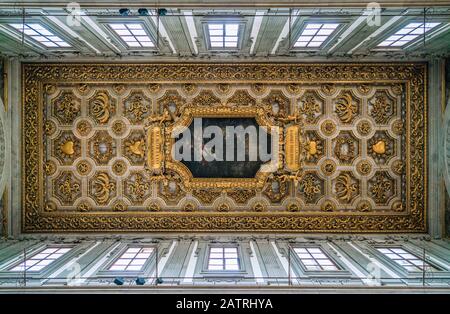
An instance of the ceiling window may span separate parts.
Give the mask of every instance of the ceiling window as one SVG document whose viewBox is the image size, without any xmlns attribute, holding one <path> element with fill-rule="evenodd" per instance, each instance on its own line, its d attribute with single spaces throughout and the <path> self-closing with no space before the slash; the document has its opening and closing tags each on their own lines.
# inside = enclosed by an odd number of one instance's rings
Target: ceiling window
<svg viewBox="0 0 450 314">
<path fill-rule="evenodd" d="M 212 247 L 210 249 L 208 261 L 208 270 L 219 270 L 232 271 L 236 271 L 240 269 L 238 254 L 238 249 L 235 247 Z"/>
<path fill-rule="evenodd" d="M 141 271 L 141 270 L 153 252 L 153 248 L 147 247 L 130 247 L 110 266 L 109 270 L 114 271 Z"/>
<path fill-rule="evenodd" d="M 401 248 L 377 248 L 377 250 L 392 260 L 399 265 L 403 267 L 407 270 L 412 272 L 416 271 L 431 270 L 437 270 L 437 269 L 422 259 Z"/>
<path fill-rule="evenodd" d="M 403 46 L 416 38 L 421 35 L 424 34 L 433 28 L 439 25 L 441 23 L 410 23 L 403 28 L 398 31 L 379 44 L 377 45 L 380 47 L 399 47 Z"/>
<path fill-rule="evenodd" d="M 155 46 L 153 42 L 150 38 L 146 31 L 141 24 L 120 23 L 122 24 L 109 24 L 115 33 L 126 43 L 128 47 L 133 48 L 151 48 Z"/>
<path fill-rule="evenodd" d="M 294 252 L 296 253 L 306 270 L 311 271 L 335 271 L 339 270 L 336 264 L 323 252 L 321 248 L 315 247 L 313 248 L 294 248 Z"/>
<path fill-rule="evenodd" d="M 308 23 L 297 40 L 294 44 L 294 47 L 298 48 L 305 47 L 319 48 L 324 42 L 337 28 L 340 24 L 330 23 Z"/>
<path fill-rule="evenodd" d="M 47 29 L 43 26 L 39 24 L 33 23 L 28 23 L 26 24 L 8 24 L 12 27 L 30 37 L 41 44 L 47 47 L 61 47 L 63 48 L 68 47 L 72 47 L 68 43 Z"/>
<path fill-rule="evenodd" d="M 26 258 L 26 260 L 15 266 L 14 266 L 8 270 L 13 271 L 25 271 L 36 272 L 40 271 L 47 266 L 48 266 L 58 259 L 71 250 L 71 248 L 63 247 L 57 248 L 59 247 L 52 247 L 50 248 L 46 248 L 35 254 L 31 256 Z"/>
<path fill-rule="evenodd" d="M 207 28 L 208 32 L 208 35 L 210 43 L 210 47 L 214 49 L 217 48 L 226 48 L 230 49 L 234 48 L 238 48 L 239 32 L 239 24 L 235 23 L 210 23 Z"/>
</svg>

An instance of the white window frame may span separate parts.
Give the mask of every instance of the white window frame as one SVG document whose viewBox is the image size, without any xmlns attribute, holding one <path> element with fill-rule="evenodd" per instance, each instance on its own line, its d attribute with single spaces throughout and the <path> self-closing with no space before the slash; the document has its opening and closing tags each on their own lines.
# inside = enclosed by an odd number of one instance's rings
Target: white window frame
<svg viewBox="0 0 450 314">
<path fill-rule="evenodd" d="M 136 51 L 155 52 L 159 50 L 154 32 L 152 31 L 153 29 L 146 21 L 137 19 L 132 20 L 118 19 L 113 20 L 107 19 L 102 19 L 98 21 L 102 26 L 108 35 L 110 35 L 115 42 L 119 45 L 121 50 L 128 51 Z M 127 44 L 121 37 L 111 26 L 111 24 L 140 24 L 145 32 L 147 37 L 148 37 L 154 45 L 151 47 L 132 47 Z"/>
<path fill-rule="evenodd" d="M 311 246 L 296 246 L 291 248 L 292 251 L 301 264 L 301 267 L 307 272 L 339 272 L 344 269 L 332 258 L 329 255 L 321 246 L 317 245 Z M 318 261 L 327 261 L 332 264 L 327 265 L 323 265 Z M 314 264 L 308 264 L 310 265 L 305 264 L 305 260 L 312 260 Z M 325 269 L 327 266 L 335 268 L 333 269 Z M 320 269 L 309 269 L 312 267 L 317 267 Z M 297 250 L 302 250 L 305 252 L 297 252 Z"/>
<path fill-rule="evenodd" d="M 305 22 L 296 39 L 292 44 L 291 48 L 295 50 L 300 49 L 314 49 L 319 50 L 326 46 L 329 41 L 336 35 L 342 26 L 342 22 L 322 21 L 309 21 Z M 296 46 L 301 36 L 311 37 L 308 42 L 306 46 Z M 308 46 L 311 42 L 318 42 L 312 40 L 318 37 L 326 37 L 322 41 L 320 45 L 316 46 Z M 327 32 L 331 30 L 330 34 L 320 34 L 318 33 L 325 31 Z M 305 32 L 312 32 L 315 30 L 314 34 L 305 34 Z M 328 27 L 328 25 L 333 25 L 334 27 Z M 313 27 L 318 26 L 320 27 Z"/>
<path fill-rule="evenodd" d="M 378 246 L 374 248 L 378 254 L 380 254 L 392 263 L 409 273 L 423 273 L 423 266 L 425 266 L 425 270 L 426 272 L 430 271 L 434 272 L 438 271 L 442 271 L 442 268 L 438 266 L 434 263 L 430 263 L 425 257 L 425 260 L 421 257 L 407 249 L 401 246 Z M 395 259 L 387 254 L 394 254 L 401 257 L 400 259 Z M 397 260 L 407 261 L 410 265 L 408 265 L 397 262 Z M 417 260 L 421 262 L 419 265 L 417 265 L 411 262 L 413 260 Z M 417 268 L 417 270 L 410 270 L 405 266 L 411 266 Z M 405 253 L 398 253 L 392 250 L 401 250 Z M 388 250 L 393 253 L 385 253 L 381 250 Z M 411 258 L 407 258 L 402 255 L 408 255 L 413 257 Z M 430 266 L 432 268 L 426 268 Z"/>
<path fill-rule="evenodd" d="M 124 273 L 143 272 L 151 260 L 155 253 L 155 247 L 151 246 L 147 246 L 129 245 L 116 256 L 111 263 L 108 264 L 105 271 L 110 272 L 119 272 Z M 125 269 L 113 269 L 113 267 L 118 266 L 124 266 L 116 264 L 121 260 L 131 260 L 125 267 Z M 140 269 L 128 269 L 128 268 L 137 265 L 131 265 L 134 260 L 144 260 L 144 263 L 140 265 Z M 137 256 L 141 254 L 149 255 L 143 259 Z M 151 250 L 150 254 L 141 252 L 144 250 Z M 131 249 L 134 252 L 130 252 Z M 130 256 L 133 255 L 133 257 Z"/>
<path fill-rule="evenodd" d="M 406 24 L 393 33 L 389 34 L 384 40 L 378 42 L 376 46 L 377 49 L 402 49 L 408 46 L 417 42 L 426 35 L 443 25 L 441 22 L 426 22 L 424 23 L 420 21 L 410 21 Z M 390 38 L 394 37 L 396 36 L 399 38 L 395 38 L 390 45 L 380 45 L 386 42 Z M 426 24 L 437 24 L 427 29 L 426 28 Z M 409 36 L 413 36 L 415 37 L 408 40 L 401 40 Z M 405 42 L 401 45 L 391 45 L 398 42 Z M 412 29 L 407 33 L 405 33 L 406 29 Z M 414 24 L 418 26 L 412 27 L 407 27 Z M 425 30 L 423 29 L 425 24 Z M 412 32 L 416 31 L 416 33 Z"/>
<path fill-rule="evenodd" d="M 4 271 L 11 272 L 17 272 L 24 273 L 22 272 L 32 273 L 36 274 L 41 273 L 69 254 L 74 248 L 73 246 L 61 245 L 47 245 L 26 256 L 25 261 L 23 253 L 19 260 L 8 266 Z M 41 268 L 37 270 L 31 269 L 35 267 L 43 261 L 51 261 L 45 265 Z M 54 253 L 60 255 L 56 258 L 49 259 L 48 257 L 54 257 Z M 24 269 L 14 269 L 24 264 Z M 44 253 L 49 250 L 56 250 L 51 253 Z M 33 260 L 39 260 L 39 262 L 29 263 Z M 62 250 L 65 252 L 61 254 L 59 253 L 56 253 Z"/>
<path fill-rule="evenodd" d="M 52 27 L 41 20 L 32 19 L 27 21 L 24 24 L 22 21 L 12 20 L 5 22 L 5 25 L 19 36 L 21 37 L 22 35 L 26 38 L 28 43 L 35 45 L 44 49 L 57 50 L 72 50 L 76 49 L 70 39 L 65 35 L 64 35 L 58 30 Z M 32 37 L 33 36 L 22 32 L 22 28 L 17 28 L 11 25 L 23 25 L 23 24 L 27 25 L 32 24 L 38 24 L 53 35 L 44 35 L 50 37 L 56 37 L 60 38 L 62 42 L 66 43 L 69 46 L 47 46 L 41 42 Z"/>
<path fill-rule="evenodd" d="M 225 245 L 223 246 L 217 245 L 213 245 L 208 247 L 206 269 L 209 272 L 238 272 L 242 271 L 242 263 L 240 255 L 240 249 L 236 246 L 229 246 Z M 221 269 L 210 269 L 212 259 L 213 260 L 222 261 L 221 265 Z M 227 260 L 231 260 L 236 261 L 237 269 L 227 269 Z M 230 251 L 234 251 L 237 257 L 227 257 L 227 254 L 233 254 L 233 252 L 226 252 L 226 250 Z M 212 254 L 215 254 L 216 257 L 212 257 Z M 217 257 L 220 253 L 221 257 Z M 221 252 L 219 253 L 219 249 Z M 220 264 L 215 264 L 218 265 Z"/>
<path fill-rule="evenodd" d="M 212 51 L 237 51 L 241 50 L 243 38 L 245 33 L 245 29 L 246 23 L 241 19 L 230 18 L 230 19 L 223 18 L 219 18 L 215 19 L 213 18 L 209 18 L 203 22 L 203 31 L 206 43 L 207 50 Z M 223 32 L 223 43 L 225 43 L 226 33 L 226 24 L 238 24 L 237 39 L 237 47 L 224 47 L 212 47 L 211 42 L 211 38 L 209 31 L 209 24 L 220 24 L 224 25 Z"/>
</svg>

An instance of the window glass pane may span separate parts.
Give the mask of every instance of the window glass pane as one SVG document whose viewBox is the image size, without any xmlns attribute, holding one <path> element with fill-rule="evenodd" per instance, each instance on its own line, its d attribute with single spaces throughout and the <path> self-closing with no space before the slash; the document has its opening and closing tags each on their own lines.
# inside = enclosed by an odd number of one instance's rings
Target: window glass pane
<svg viewBox="0 0 450 314">
<path fill-rule="evenodd" d="M 150 38 L 147 36 L 136 36 L 136 39 L 139 41 L 150 41 Z"/>
<path fill-rule="evenodd" d="M 219 30 L 210 30 L 209 32 L 211 36 L 222 36 L 223 34 L 223 30 L 221 29 Z"/>
<path fill-rule="evenodd" d="M 228 265 L 226 268 L 226 270 L 239 270 L 239 266 L 237 264 L 235 265 Z"/>
<path fill-rule="evenodd" d="M 111 28 L 115 30 L 124 29 L 126 29 L 125 25 L 123 24 L 110 24 Z"/>
<path fill-rule="evenodd" d="M 208 26 L 210 30 L 217 29 L 223 29 L 223 24 L 208 24 Z"/>
<path fill-rule="evenodd" d="M 329 35 L 335 30 L 331 29 L 322 29 L 318 31 L 317 34 L 318 35 Z"/>
<path fill-rule="evenodd" d="M 146 31 L 141 24 L 132 23 L 126 24 L 109 24 L 110 26 L 122 40 L 126 43 L 128 47 L 154 47 L 154 43 L 152 41 Z"/>
<path fill-rule="evenodd" d="M 142 29 L 142 28 L 141 24 L 126 24 L 127 28 L 130 29 Z"/>
<path fill-rule="evenodd" d="M 215 265 L 211 265 L 207 268 L 210 270 L 223 270 L 223 267 L 221 266 Z"/>
<path fill-rule="evenodd" d="M 336 29 L 339 25 L 340 24 L 335 24 L 327 23 L 329 24 L 324 24 L 322 28 L 327 29 Z"/>
<path fill-rule="evenodd" d="M 23 32 L 24 34 L 29 36 L 43 45 L 47 47 L 59 47 L 59 42 L 63 42 L 63 40 L 41 25 L 35 23 L 25 24 L 26 25 L 18 24 L 8 24 L 13 27 L 20 32 Z M 70 47 L 69 43 L 65 43 L 63 47 Z"/>
<path fill-rule="evenodd" d="M 305 47 L 307 46 L 307 42 L 296 42 L 294 45 L 294 47 Z"/>
<path fill-rule="evenodd" d="M 116 33 L 122 36 L 131 36 L 132 34 L 129 30 L 123 29 L 125 30 L 116 30 Z"/>
<path fill-rule="evenodd" d="M 32 271 L 40 271 L 45 267 L 49 265 L 62 256 L 66 253 L 70 251 L 70 248 L 46 248 L 33 255 L 28 256 L 26 260 L 21 262 L 17 265 L 9 269 L 11 271 L 25 271 L 23 270 Z"/>
<path fill-rule="evenodd" d="M 321 28 L 323 24 L 307 24 L 306 27 L 306 29 L 319 29 Z"/>
<path fill-rule="evenodd" d="M 128 249 L 127 249 L 126 253 L 136 253 L 140 251 L 142 249 L 138 248 L 130 248 Z"/>
<path fill-rule="evenodd" d="M 127 249 L 113 264 L 108 270 L 125 271 L 140 271 L 146 263 L 150 257 L 152 252 L 153 252 L 153 248 L 139 248 L 133 247 Z"/>
<path fill-rule="evenodd" d="M 146 30 L 140 29 L 132 29 L 131 32 L 133 35 L 139 36 L 138 35 L 142 36 L 143 35 L 147 35 L 145 31 Z"/>
<path fill-rule="evenodd" d="M 128 41 L 130 42 L 126 42 L 128 46 L 133 47 L 141 47 L 140 43 L 135 41 Z"/>
<path fill-rule="evenodd" d="M 409 271 L 419 271 L 423 265 L 430 267 L 430 270 L 437 270 L 436 268 L 424 261 L 419 257 L 412 254 L 401 248 L 390 248 L 390 252 L 395 252 L 398 254 L 385 253 L 380 250 L 379 251 L 399 265 L 403 267 Z"/>
<path fill-rule="evenodd" d="M 132 266 L 128 266 L 126 270 L 129 271 L 140 271 L 142 267 L 143 266 L 138 266 L 130 265 Z"/>
<path fill-rule="evenodd" d="M 409 42 L 415 39 L 420 35 L 424 34 L 430 30 L 434 27 L 438 26 L 441 23 L 431 23 L 432 25 L 425 24 L 425 29 L 423 23 L 411 23 L 396 32 L 395 35 L 392 35 L 386 40 L 393 41 L 392 43 L 387 43 L 384 41 L 378 44 L 378 46 L 386 46 L 401 47 L 405 45 Z"/>
<path fill-rule="evenodd" d="M 226 24 L 225 28 L 227 37 L 228 36 L 237 36 L 238 32 L 239 26 L 238 24 Z"/>
<path fill-rule="evenodd" d="M 239 261 L 237 252 L 237 248 L 229 247 L 217 248 L 219 247 L 212 247 L 209 252 L 208 261 L 208 270 L 239 270 Z"/>
<path fill-rule="evenodd" d="M 154 47 L 154 44 L 151 42 L 143 42 L 145 41 L 141 42 L 141 45 L 144 47 Z"/>
<path fill-rule="evenodd" d="M 298 248 L 294 249 L 301 262 L 307 270 L 319 270 L 317 271 L 324 270 L 339 270 L 337 266 L 333 262 L 323 251 L 321 248 L 313 247 L 311 248 L 304 248 L 301 252 Z M 309 253 L 305 253 L 306 250 Z"/>
</svg>

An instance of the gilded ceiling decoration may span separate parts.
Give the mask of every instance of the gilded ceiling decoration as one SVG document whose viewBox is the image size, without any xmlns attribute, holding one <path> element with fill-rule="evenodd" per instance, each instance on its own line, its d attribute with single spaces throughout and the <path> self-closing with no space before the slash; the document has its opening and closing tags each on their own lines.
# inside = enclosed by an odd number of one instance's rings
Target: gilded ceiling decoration
<svg viewBox="0 0 450 314">
<path fill-rule="evenodd" d="M 222 64 L 23 64 L 23 232 L 134 231 L 261 231 L 338 232 L 424 232 L 426 228 L 426 65 L 419 63 L 399 64 Z M 251 161 L 234 161 L 230 164 L 209 162 L 205 159 L 192 163 L 176 161 L 171 153 L 176 144 L 171 132 L 192 127 L 195 118 L 204 118 L 203 122 L 225 130 L 225 124 L 265 126 L 278 152 L 278 162 L 271 171 L 263 171 L 265 165 L 257 164 L 257 173 L 248 176 Z"/>
</svg>

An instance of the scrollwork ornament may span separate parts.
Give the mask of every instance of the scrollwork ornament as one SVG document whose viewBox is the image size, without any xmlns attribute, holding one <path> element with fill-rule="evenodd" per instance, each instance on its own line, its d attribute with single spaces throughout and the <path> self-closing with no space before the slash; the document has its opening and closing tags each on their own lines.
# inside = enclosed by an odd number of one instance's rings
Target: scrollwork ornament
<svg viewBox="0 0 450 314">
<path fill-rule="evenodd" d="M 369 201 L 365 200 L 361 200 L 357 205 L 357 207 L 356 207 L 359 212 L 368 212 L 372 210 L 372 206 Z"/>
<path fill-rule="evenodd" d="M 57 89 L 55 85 L 53 84 L 45 84 L 45 87 L 44 87 L 46 94 L 51 95 L 55 93 L 56 93 Z"/>
<path fill-rule="evenodd" d="M 118 136 L 121 136 L 126 133 L 127 128 L 126 123 L 122 120 L 117 120 L 113 122 L 111 128 L 114 134 Z"/>
<path fill-rule="evenodd" d="M 48 201 L 45 205 L 44 209 L 46 213 L 47 212 L 53 212 L 57 210 L 57 206 L 54 202 L 50 201 Z"/>
<path fill-rule="evenodd" d="M 92 126 L 90 122 L 86 120 L 80 120 L 76 125 L 77 132 L 82 136 L 87 136 L 91 131 L 92 130 Z"/>
<path fill-rule="evenodd" d="M 186 212 L 191 212 L 196 211 L 198 207 L 196 203 L 192 201 L 188 201 L 183 205 L 182 210 Z"/>
<path fill-rule="evenodd" d="M 329 176 L 333 175 L 336 170 L 337 167 L 336 162 L 330 159 L 325 159 L 321 164 L 320 168 L 325 176 Z"/>
<path fill-rule="evenodd" d="M 221 203 L 217 205 L 216 210 L 219 212 L 229 212 L 230 210 L 230 205 L 227 203 Z"/>
<path fill-rule="evenodd" d="M 334 212 L 336 209 L 336 205 L 333 201 L 329 200 L 325 200 L 321 206 L 321 210 L 325 212 Z"/>
<path fill-rule="evenodd" d="M 391 129 L 394 134 L 399 135 L 403 134 L 404 130 L 404 123 L 400 120 L 396 120 L 392 123 L 392 127 Z"/>
<path fill-rule="evenodd" d="M 302 209 L 301 208 L 299 204 L 295 202 L 292 202 L 287 205 L 287 211 L 292 212 L 298 212 Z"/>
<path fill-rule="evenodd" d="M 81 160 L 81 161 L 77 163 L 76 167 L 77 171 L 80 175 L 85 176 L 90 173 L 92 169 L 92 165 L 86 160 Z"/>
<path fill-rule="evenodd" d="M 404 171 L 404 162 L 400 160 L 396 160 L 392 163 L 391 170 L 397 175 L 402 175 Z"/>
<path fill-rule="evenodd" d="M 123 212 L 127 210 L 128 209 L 128 205 L 124 202 L 120 200 L 117 200 L 113 205 L 113 210 L 119 212 Z"/>
<path fill-rule="evenodd" d="M 402 212 L 406 209 L 405 208 L 402 203 L 401 201 L 395 201 L 392 205 L 392 211 L 397 212 Z"/>
<path fill-rule="evenodd" d="M 80 202 L 77 206 L 77 210 L 81 212 L 87 212 L 92 211 L 92 205 L 89 203 L 85 201 Z"/>
<path fill-rule="evenodd" d="M 53 135 L 56 131 L 56 125 L 53 121 L 49 120 L 47 120 L 44 125 L 44 127 L 45 133 L 49 136 Z"/>
<path fill-rule="evenodd" d="M 357 171 L 360 175 L 365 176 L 369 174 L 372 170 L 372 164 L 366 160 L 362 160 L 358 162 L 356 166 Z"/>
<path fill-rule="evenodd" d="M 336 89 L 335 85 L 333 84 L 322 84 L 321 87 L 322 92 L 327 95 L 331 95 L 335 93 Z"/>
<path fill-rule="evenodd" d="M 52 176 L 56 171 L 57 167 L 54 161 L 50 160 L 45 163 L 44 168 L 45 173 L 49 176 Z"/>
<path fill-rule="evenodd" d="M 366 120 L 360 120 L 362 121 L 358 122 L 357 127 L 358 133 L 362 136 L 366 136 L 371 132 L 372 128 L 372 126 L 370 122 Z"/>
<path fill-rule="evenodd" d="M 253 211 L 258 212 L 263 212 L 267 210 L 267 205 L 263 202 L 255 202 L 252 206 Z"/>
<path fill-rule="evenodd" d="M 118 176 L 121 176 L 125 174 L 127 170 L 127 165 L 123 160 L 119 159 L 120 160 L 116 160 L 112 165 L 112 169 L 114 174 Z"/>
<path fill-rule="evenodd" d="M 260 95 L 265 94 L 265 93 L 267 90 L 267 86 L 265 84 L 261 83 L 255 83 L 251 85 L 251 89 L 255 94 Z"/>
<path fill-rule="evenodd" d="M 336 131 L 336 124 L 331 120 L 325 120 L 320 126 L 320 128 L 322 132 L 325 136 L 332 136 Z"/>
<path fill-rule="evenodd" d="M 151 83 L 153 84 L 149 84 L 148 87 L 149 91 L 154 94 L 158 93 L 161 88 L 161 85 L 156 83 Z"/>
<path fill-rule="evenodd" d="M 185 93 L 189 95 L 193 95 L 197 90 L 197 85 L 192 83 L 186 83 L 184 84 L 183 85 L 183 89 Z"/>
<path fill-rule="evenodd" d="M 161 211 L 161 205 L 160 207 L 159 203 L 155 202 L 152 202 L 147 205 L 147 210 L 151 212 L 157 212 Z"/>
</svg>

